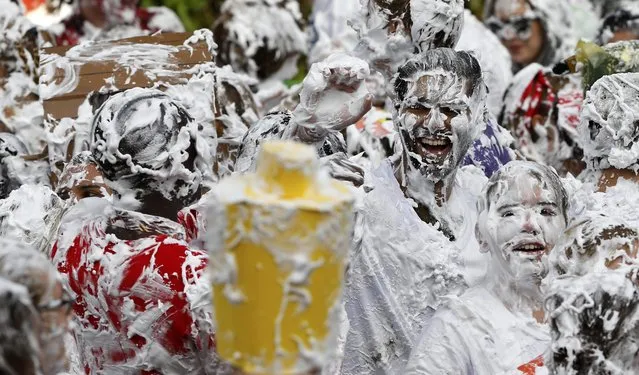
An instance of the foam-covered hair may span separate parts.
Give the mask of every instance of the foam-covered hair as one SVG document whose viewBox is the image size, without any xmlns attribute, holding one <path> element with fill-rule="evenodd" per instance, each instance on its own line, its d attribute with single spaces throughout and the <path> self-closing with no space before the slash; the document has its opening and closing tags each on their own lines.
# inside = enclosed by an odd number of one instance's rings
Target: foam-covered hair
<svg viewBox="0 0 639 375">
<path fill-rule="evenodd" d="M 555 280 L 551 287 L 546 304 L 546 309 L 549 314 L 552 340 L 551 353 L 548 365 L 551 373 L 559 375 L 586 375 L 613 374 L 618 375 L 635 373 L 639 370 L 635 359 L 639 351 L 639 294 L 636 286 L 627 276 L 626 270 L 587 274 L 580 277 L 566 277 Z"/>
<path fill-rule="evenodd" d="M 560 178 L 554 169 L 545 165 L 530 161 L 511 161 L 491 176 L 485 186 L 478 202 L 478 211 L 480 215 L 488 210 L 495 194 L 501 195 L 508 187 L 508 180 L 521 176 L 528 175 L 533 177 L 544 184 L 549 188 L 553 190 L 558 200 L 558 208 L 566 219 L 568 208 L 568 194 Z"/>
<path fill-rule="evenodd" d="M 549 260 L 553 267 L 552 272 L 558 275 L 566 274 L 580 276 L 588 273 L 605 271 L 607 261 L 620 257 L 627 259 L 628 255 L 624 249 L 631 250 L 635 241 L 639 241 L 639 232 L 632 227 L 622 219 L 614 216 L 607 216 L 599 214 L 593 214 L 580 217 L 569 225 L 557 242 L 553 251 L 550 255 Z"/>
<path fill-rule="evenodd" d="M 450 72 L 467 81 L 466 94 L 469 98 L 477 95 L 481 95 L 485 102 L 486 90 L 482 77 L 482 70 L 476 58 L 469 53 L 464 51 L 458 51 L 448 48 L 436 48 L 415 56 L 400 67 L 394 79 L 394 90 L 398 103 L 402 102 L 416 78 L 429 71 L 439 69 Z"/>
<path fill-rule="evenodd" d="M 623 1 L 619 4 L 618 4 L 612 12 L 606 15 L 599 30 L 597 39 L 600 44 L 607 44 L 615 32 L 627 30 L 639 36 L 639 5 L 634 1 Z"/>
<path fill-rule="evenodd" d="M 216 42 L 219 46 L 217 60 L 219 66 L 231 65 L 236 72 L 243 72 L 252 77 L 263 80 L 270 77 L 281 69 L 287 58 L 305 53 L 307 49 L 306 35 L 303 30 L 303 21 L 298 2 L 291 0 L 226 0 L 222 6 L 220 16 L 213 27 Z"/>
<path fill-rule="evenodd" d="M 603 169 L 612 167 L 620 169 L 631 169 L 639 172 L 639 73 L 621 73 L 602 77 L 596 81 L 586 95 L 581 114 L 581 120 L 578 129 L 580 145 L 584 152 L 584 159 L 590 168 Z"/>
<path fill-rule="evenodd" d="M 212 171 L 212 163 L 208 145 L 201 135 L 197 124 L 182 105 L 157 89 L 134 88 L 115 95 L 106 100 L 94 116 L 91 135 L 92 139 L 91 150 L 105 178 L 113 184 L 113 189 L 118 191 L 119 182 L 125 181 L 133 188 L 158 191 L 169 199 L 176 198 L 189 200 L 199 188 L 203 177 Z"/>
</svg>

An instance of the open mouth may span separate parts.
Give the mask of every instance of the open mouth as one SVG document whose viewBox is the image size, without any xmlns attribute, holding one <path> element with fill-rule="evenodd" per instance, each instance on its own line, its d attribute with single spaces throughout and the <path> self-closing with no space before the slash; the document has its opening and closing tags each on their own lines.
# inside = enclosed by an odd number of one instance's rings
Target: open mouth
<svg viewBox="0 0 639 375">
<path fill-rule="evenodd" d="M 515 247 L 512 251 L 515 252 L 532 255 L 542 255 L 544 252 L 545 254 L 546 246 L 540 243 L 523 243 L 525 244 L 520 244 Z"/>
<path fill-rule="evenodd" d="M 452 142 L 449 136 L 428 136 L 419 138 L 416 141 L 421 155 L 433 159 L 441 159 L 449 153 L 452 148 Z"/>
</svg>

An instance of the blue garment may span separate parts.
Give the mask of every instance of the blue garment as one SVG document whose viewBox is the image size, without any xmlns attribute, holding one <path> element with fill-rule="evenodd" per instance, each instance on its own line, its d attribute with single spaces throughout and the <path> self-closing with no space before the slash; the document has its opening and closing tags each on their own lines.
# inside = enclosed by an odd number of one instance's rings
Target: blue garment
<svg viewBox="0 0 639 375">
<path fill-rule="evenodd" d="M 488 120 L 483 134 L 475 141 L 463 160 L 463 165 L 475 165 L 484 172 L 485 176 L 489 178 L 504 165 L 515 158 L 514 152 L 510 146 L 512 139 L 508 131 L 499 125 L 493 120 Z"/>
</svg>

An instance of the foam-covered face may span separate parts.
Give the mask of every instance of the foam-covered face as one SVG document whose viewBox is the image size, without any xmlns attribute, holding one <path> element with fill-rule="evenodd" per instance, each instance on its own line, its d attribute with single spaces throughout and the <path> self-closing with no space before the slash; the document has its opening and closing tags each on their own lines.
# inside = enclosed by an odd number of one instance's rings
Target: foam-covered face
<svg viewBox="0 0 639 375">
<path fill-rule="evenodd" d="M 63 171 L 58 188 L 58 195 L 63 199 L 70 199 L 73 201 L 78 201 L 85 198 L 92 197 L 103 197 L 111 194 L 111 189 L 107 186 L 101 173 L 96 164 L 92 162 L 88 162 L 84 164 L 69 166 Z"/>
<path fill-rule="evenodd" d="M 482 247 L 487 248 L 491 251 L 493 258 L 508 269 L 511 274 L 519 276 L 544 276 L 541 260 L 544 255 L 550 252 L 565 227 L 565 217 L 560 208 L 560 201 L 557 195 L 557 189 L 529 173 L 522 173 L 522 169 L 516 169 L 517 173 L 510 173 L 501 180 L 489 197 L 489 206 L 484 218 L 479 219 L 484 222 L 479 224 Z"/>
<path fill-rule="evenodd" d="M 414 167 L 420 170 L 421 174 L 433 181 L 438 181 L 443 179 L 455 170 L 468 150 L 472 142 L 473 126 L 467 93 L 467 82 L 452 73 L 441 70 L 428 72 L 417 78 L 408 92 L 398 111 L 398 127 L 404 144 Z"/>
<path fill-rule="evenodd" d="M 524 0 L 497 0 L 495 3 L 495 16 L 487 20 L 486 24 L 500 39 L 509 52 L 514 63 L 522 65 L 527 65 L 535 61 L 542 51 L 544 44 L 544 31 L 541 23 L 528 3 Z"/>
<path fill-rule="evenodd" d="M 584 152 L 585 161 L 597 168 L 639 169 L 639 74 L 633 73 L 617 74 L 603 77 L 596 82 L 588 93 L 582 109 L 581 120 L 578 130 Z"/>
</svg>

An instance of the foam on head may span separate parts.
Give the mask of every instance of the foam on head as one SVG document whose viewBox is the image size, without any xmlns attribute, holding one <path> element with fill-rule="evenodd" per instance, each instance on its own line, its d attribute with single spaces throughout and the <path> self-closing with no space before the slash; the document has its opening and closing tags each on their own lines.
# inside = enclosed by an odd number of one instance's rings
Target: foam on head
<svg viewBox="0 0 639 375">
<path fill-rule="evenodd" d="M 187 112 L 182 105 L 158 90 L 135 88 L 112 96 L 100 108 L 93 118 L 91 151 L 105 177 L 119 194 L 123 194 L 122 187 L 129 187 L 160 192 L 166 199 L 192 200 L 202 181 L 202 177 L 212 169 L 212 162 L 206 141 L 202 138 L 198 125 Z"/>
<path fill-rule="evenodd" d="M 594 83 L 591 89 L 586 95 L 581 114 L 581 121 L 578 129 L 580 144 L 584 151 L 584 159 L 591 168 L 598 169 L 612 168 L 623 169 L 629 169 L 639 172 L 639 73 L 621 73 L 602 77 Z"/>
</svg>

